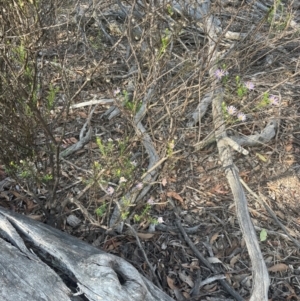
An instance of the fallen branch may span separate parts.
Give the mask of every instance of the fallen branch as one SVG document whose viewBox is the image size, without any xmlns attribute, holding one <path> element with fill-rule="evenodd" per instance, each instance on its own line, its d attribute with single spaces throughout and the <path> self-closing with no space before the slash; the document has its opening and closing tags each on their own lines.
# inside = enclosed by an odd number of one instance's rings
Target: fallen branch
<svg viewBox="0 0 300 301">
<path fill-rule="evenodd" d="M 87 120 L 83 126 L 80 132 L 79 139 L 79 141 L 66 149 L 67 150 L 62 151 L 59 156 L 62 158 L 69 156 L 80 149 L 86 144 L 89 142 L 92 134 L 92 129 L 90 123 L 92 116 L 97 106 L 95 106 L 90 113 Z"/>
<path fill-rule="evenodd" d="M 269 141 L 275 137 L 277 128 L 279 123 L 279 119 L 273 119 L 268 122 L 268 123 L 264 129 L 260 133 L 253 135 L 245 136 L 239 135 L 241 134 L 230 136 L 230 139 L 237 143 L 240 146 L 254 146 L 263 145 L 269 142 Z M 216 141 L 216 138 L 214 133 L 212 133 L 202 141 L 201 141 L 192 146 L 194 146 L 196 150 L 200 150 L 207 146 Z"/>
<path fill-rule="evenodd" d="M 113 99 L 92 99 L 94 100 L 87 101 L 80 103 L 71 105 L 70 108 L 71 109 L 83 107 L 87 106 L 96 105 L 105 105 L 114 103 L 115 100 Z"/>
<path fill-rule="evenodd" d="M 239 175 L 236 167 L 233 162 L 230 146 L 228 144 L 225 123 L 222 111 L 223 89 L 217 85 L 217 79 L 212 84 L 213 95 L 212 108 L 215 131 L 215 135 L 220 159 L 222 163 L 225 173 L 227 179 L 232 191 L 236 207 L 236 211 L 238 219 L 247 247 L 253 268 L 253 287 L 250 301 L 268 301 L 269 277 L 266 265 L 260 249 L 255 230 L 252 223 L 248 209 L 245 194 L 241 184 Z M 211 59 L 211 67 L 209 71 L 211 78 L 214 78 L 218 56 L 218 44 L 217 46 L 219 28 L 217 28 L 216 22 L 214 16 L 209 16 L 206 23 L 209 51 L 208 55 Z"/>
<path fill-rule="evenodd" d="M 162 224 L 158 224 L 154 226 L 156 231 L 169 232 L 179 232 L 178 227 L 174 226 L 171 226 Z M 184 228 L 184 231 L 189 234 L 194 234 L 198 232 L 200 227 L 201 227 L 201 224 L 200 224 L 193 227 L 188 228 Z"/>
</svg>

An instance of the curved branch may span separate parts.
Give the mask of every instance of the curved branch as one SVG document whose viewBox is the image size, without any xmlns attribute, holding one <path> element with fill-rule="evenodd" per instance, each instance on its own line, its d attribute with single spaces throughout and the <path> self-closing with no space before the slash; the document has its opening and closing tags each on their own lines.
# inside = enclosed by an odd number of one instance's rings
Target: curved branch
<svg viewBox="0 0 300 301">
<path fill-rule="evenodd" d="M 94 112 L 97 106 L 97 104 L 92 110 L 89 115 L 87 120 L 83 126 L 80 132 L 79 139 L 79 141 L 65 150 L 61 152 L 60 152 L 59 156 L 60 158 L 64 158 L 71 155 L 72 154 L 83 147 L 83 146 L 89 142 L 92 134 L 92 128 L 90 124 L 91 119 Z"/>
<path fill-rule="evenodd" d="M 271 119 L 261 133 L 255 134 L 256 135 L 243 136 L 239 134 L 232 136 L 230 136 L 230 139 L 234 141 L 240 146 L 253 146 L 262 145 L 268 143 L 276 134 L 276 130 L 278 126 L 280 120 L 276 119 Z M 216 141 L 216 138 L 214 133 L 210 135 L 202 141 L 194 145 L 194 146 L 196 150 L 200 150 L 212 143 Z"/>
</svg>

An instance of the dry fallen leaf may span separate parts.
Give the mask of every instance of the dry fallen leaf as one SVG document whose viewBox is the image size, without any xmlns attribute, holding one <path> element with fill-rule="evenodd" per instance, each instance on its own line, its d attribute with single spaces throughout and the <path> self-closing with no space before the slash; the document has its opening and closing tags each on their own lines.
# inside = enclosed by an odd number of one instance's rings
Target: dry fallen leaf
<svg viewBox="0 0 300 301">
<path fill-rule="evenodd" d="M 78 115 L 82 118 L 86 119 L 88 116 L 85 112 L 81 111 L 82 112 L 78 112 Z"/>
<path fill-rule="evenodd" d="M 69 137 L 71 138 L 66 138 L 62 140 L 62 148 L 67 148 L 69 146 L 74 144 L 78 142 L 78 140 L 74 137 Z"/>
<path fill-rule="evenodd" d="M 186 273 L 179 272 L 178 274 L 180 279 L 184 282 L 188 284 L 191 288 L 194 287 L 194 283 L 191 278 L 191 276 L 184 274 Z"/>
<path fill-rule="evenodd" d="M 62 176 L 66 177 L 66 178 L 70 179 L 68 174 L 64 171 L 62 170 L 61 172 Z"/>
<path fill-rule="evenodd" d="M 34 208 L 38 205 L 34 203 L 31 199 L 27 198 L 19 193 L 15 191 L 10 191 L 10 193 L 11 193 L 17 198 L 14 200 L 22 200 L 25 204 L 26 202 L 26 209 L 27 213 L 31 212 L 33 208 Z"/>
<path fill-rule="evenodd" d="M 149 239 L 151 238 L 156 234 L 152 233 L 145 233 L 139 232 L 141 233 L 137 233 L 138 237 L 142 239 Z"/>
<path fill-rule="evenodd" d="M 207 207 L 216 207 L 217 206 L 216 203 L 215 203 L 211 201 L 206 201 L 205 204 Z"/>
<path fill-rule="evenodd" d="M 182 292 L 183 297 L 184 295 L 185 300 L 191 299 L 190 298 L 190 294 L 188 292 L 184 291 L 185 292 Z M 178 298 L 178 300 L 179 300 L 179 299 Z M 183 300 L 184 300 L 184 299 L 183 298 Z"/>
<path fill-rule="evenodd" d="M 215 242 L 219 235 L 218 231 L 217 233 L 213 234 L 210 240 L 210 243 L 211 245 Z"/>
<path fill-rule="evenodd" d="M 174 284 L 174 280 L 171 278 L 167 276 L 167 280 L 168 286 L 171 288 L 169 289 L 175 290 L 176 288 L 176 286 Z"/>
<path fill-rule="evenodd" d="M 169 197 L 172 197 L 177 200 L 181 202 L 183 204 L 184 201 L 183 200 L 181 196 L 177 193 L 173 191 L 170 191 L 165 194 Z"/>
<path fill-rule="evenodd" d="M 210 263 L 214 264 L 217 263 L 223 263 L 216 257 L 208 257 L 207 259 Z"/>
<path fill-rule="evenodd" d="M 216 291 L 216 290 L 218 287 L 219 286 L 214 283 L 206 285 L 202 288 L 208 292 L 212 293 L 212 292 Z"/>
<path fill-rule="evenodd" d="M 168 285 L 170 288 L 171 289 L 172 289 L 176 297 L 176 299 L 181 301 L 184 300 L 183 296 L 179 289 L 174 284 L 174 280 L 171 278 L 167 276 L 167 281 Z"/>
<path fill-rule="evenodd" d="M 250 171 L 241 171 L 240 173 L 240 177 L 246 182 L 250 181 L 249 180 L 249 175 Z"/>
<path fill-rule="evenodd" d="M 219 184 L 217 184 L 213 189 L 212 187 L 212 192 L 214 192 L 218 194 L 224 195 L 228 194 L 229 191 L 225 189 L 224 189 L 223 185 Z"/>
<path fill-rule="evenodd" d="M 98 147 L 97 143 L 93 142 L 90 142 L 83 147 L 86 149 L 97 149 Z"/>
<path fill-rule="evenodd" d="M 39 221 L 42 221 L 42 218 L 45 217 L 41 214 L 42 215 L 28 215 L 27 217 L 31 218 L 31 219 Z"/>
<path fill-rule="evenodd" d="M 276 210 L 275 213 L 277 216 L 278 217 L 284 220 L 285 219 L 285 215 L 282 211 Z"/>
<path fill-rule="evenodd" d="M 280 272 L 285 271 L 289 268 L 288 267 L 286 264 L 280 263 L 279 264 L 275 264 L 275 265 L 269 268 L 268 269 L 269 272 Z"/>
<path fill-rule="evenodd" d="M 230 265 L 233 269 L 235 264 L 240 258 L 240 254 L 239 254 L 235 256 L 230 260 Z"/>
<path fill-rule="evenodd" d="M 120 244 L 121 246 L 122 242 L 120 241 L 115 240 L 117 239 L 111 239 L 113 240 L 108 240 L 105 244 L 104 242 L 103 248 L 105 251 L 109 251 L 117 249 Z"/>
<path fill-rule="evenodd" d="M 78 142 L 78 140 L 74 137 L 72 137 L 66 140 L 70 141 L 69 142 L 74 144 Z"/>
<path fill-rule="evenodd" d="M 161 182 L 163 186 L 166 186 L 167 182 L 166 178 L 163 178 Z"/>
</svg>

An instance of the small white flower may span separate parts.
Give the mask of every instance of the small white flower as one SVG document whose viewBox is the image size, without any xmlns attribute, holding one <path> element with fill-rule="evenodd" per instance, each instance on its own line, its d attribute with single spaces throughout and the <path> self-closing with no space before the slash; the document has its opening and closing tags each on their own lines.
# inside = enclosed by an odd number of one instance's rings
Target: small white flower
<svg viewBox="0 0 300 301">
<path fill-rule="evenodd" d="M 246 115 L 244 113 L 240 112 L 237 114 L 237 116 L 238 120 L 243 121 L 247 120 L 246 119 Z"/>
<path fill-rule="evenodd" d="M 115 97 L 121 93 L 121 91 L 118 87 L 117 89 L 113 90 L 113 93 L 114 97 Z"/>
<path fill-rule="evenodd" d="M 224 70 L 220 69 L 218 69 L 215 71 L 215 75 L 219 81 L 222 77 L 223 77 L 229 74 L 228 73 L 228 72 Z"/>
<path fill-rule="evenodd" d="M 162 223 L 164 223 L 163 217 L 158 217 L 157 222 L 161 224 Z"/>
<path fill-rule="evenodd" d="M 244 84 L 247 89 L 250 90 L 254 90 L 254 86 L 255 87 L 253 83 L 249 81 L 248 82 L 244 82 L 246 83 Z"/>
<path fill-rule="evenodd" d="M 154 199 L 151 197 L 150 197 L 147 202 L 147 204 L 152 205 L 154 205 Z"/>
<path fill-rule="evenodd" d="M 136 187 L 139 191 L 140 190 L 143 188 L 143 182 L 142 184 L 141 182 L 137 184 Z"/>
<path fill-rule="evenodd" d="M 275 106 L 279 105 L 279 100 L 277 96 L 273 95 L 272 94 L 269 98 L 269 100 L 272 105 L 277 105 Z"/>
<path fill-rule="evenodd" d="M 114 192 L 114 188 L 110 186 L 109 186 L 106 191 L 108 195 L 112 195 Z"/>
<path fill-rule="evenodd" d="M 235 115 L 237 110 L 234 106 L 230 105 L 232 106 L 228 106 L 227 109 L 227 111 L 229 115 Z"/>
<path fill-rule="evenodd" d="M 127 182 L 127 179 L 124 177 L 120 177 L 119 184 Z"/>
</svg>

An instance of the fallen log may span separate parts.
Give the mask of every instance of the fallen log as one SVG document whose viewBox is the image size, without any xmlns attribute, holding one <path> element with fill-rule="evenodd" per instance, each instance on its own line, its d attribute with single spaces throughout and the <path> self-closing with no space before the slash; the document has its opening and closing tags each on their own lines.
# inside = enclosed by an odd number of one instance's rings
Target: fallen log
<svg viewBox="0 0 300 301">
<path fill-rule="evenodd" d="M 52 301 L 78 300 L 133 301 L 175 301 L 144 277 L 130 264 L 121 258 L 104 252 L 80 240 L 54 228 L 0 207 L 0 299 L 8 301 L 23 300 L 39 301 L 43 300 Z"/>
</svg>

